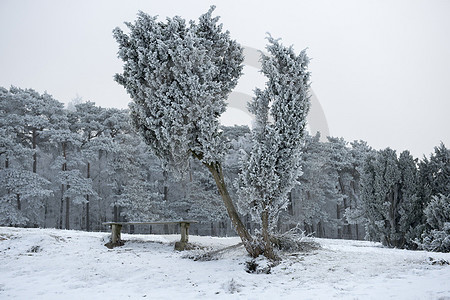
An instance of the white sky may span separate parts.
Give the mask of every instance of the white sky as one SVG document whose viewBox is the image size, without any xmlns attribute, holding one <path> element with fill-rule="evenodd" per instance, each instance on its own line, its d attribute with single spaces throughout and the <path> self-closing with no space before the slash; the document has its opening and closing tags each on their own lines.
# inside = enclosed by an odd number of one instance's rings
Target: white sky
<svg viewBox="0 0 450 300">
<path fill-rule="evenodd" d="M 239 1 L 221 0 L 213 2 L 217 7 L 215 14 L 221 16 L 221 21 L 235 39 L 243 45 L 259 49 L 265 48 L 265 32 L 281 38 L 286 45 L 293 44 L 297 52 L 307 47 L 311 62 L 312 86 L 324 110 L 332 136 L 343 136 L 346 140 L 363 139 L 376 149 L 391 147 L 399 151 L 408 149 L 416 156 L 428 155 L 442 141 L 450 147 L 450 0 L 363 1 L 306 0 L 298 1 Z M 125 108 L 130 100 L 123 88 L 113 81 L 113 75 L 121 70 L 122 62 L 116 57 L 117 46 L 112 36 L 112 29 L 117 26 L 124 28 L 123 21 L 133 21 L 138 10 L 163 17 L 179 15 L 187 19 L 195 19 L 209 8 L 211 1 L 112 1 L 86 1 L 0 0 L 0 85 L 7 88 L 11 85 L 48 92 L 60 101 L 67 103 L 78 95 L 101 106 Z"/>
</svg>

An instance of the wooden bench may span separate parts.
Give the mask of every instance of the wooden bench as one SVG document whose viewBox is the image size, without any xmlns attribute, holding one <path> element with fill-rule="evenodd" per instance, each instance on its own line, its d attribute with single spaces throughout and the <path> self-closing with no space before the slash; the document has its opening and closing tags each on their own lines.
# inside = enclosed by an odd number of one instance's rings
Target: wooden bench
<svg viewBox="0 0 450 300">
<path fill-rule="evenodd" d="M 123 245 L 123 243 L 121 240 L 121 230 L 123 225 L 162 225 L 179 224 L 180 226 L 181 237 L 180 241 L 175 243 L 175 249 L 180 250 L 184 250 L 189 239 L 189 230 L 190 224 L 194 223 L 198 223 L 198 221 L 192 220 L 183 220 L 179 221 L 166 221 L 144 222 L 104 222 L 103 225 L 109 225 L 112 231 L 111 238 L 111 247 Z"/>
</svg>

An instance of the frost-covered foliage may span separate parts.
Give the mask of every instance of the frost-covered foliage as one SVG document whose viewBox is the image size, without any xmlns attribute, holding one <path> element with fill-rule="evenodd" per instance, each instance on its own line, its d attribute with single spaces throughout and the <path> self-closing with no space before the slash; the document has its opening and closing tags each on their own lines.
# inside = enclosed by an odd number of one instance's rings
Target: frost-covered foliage
<svg viewBox="0 0 450 300">
<path fill-rule="evenodd" d="M 329 177 L 329 173 L 325 170 L 327 161 L 327 157 L 325 151 L 325 145 L 319 141 L 320 135 L 318 134 L 314 136 L 307 136 L 305 140 L 305 144 L 301 158 L 302 172 L 304 173 L 298 178 L 299 183 L 292 192 L 294 195 L 298 195 L 298 199 L 295 204 L 298 208 L 298 213 L 292 219 L 297 222 L 304 225 L 306 231 L 311 233 L 315 230 L 311 229 L 316 225 L 316 234 L 320 236 L 320 229 L 322 224 L 330 221 L 331 217 L 326 210 L 329 198 L 327 196 L 336 191 L 336 182 L 332 182 Z"/>
<path fill-rule="evenodd" d="M 75 169 L 76 170 L 65 170 L 60 172 L 58 178 L 59 182 L 67 187 L 63 195 L 64 198 L 69 199 L 75 204 L 83 204 L 87 201 L 85 197 L 87 195 L 93 196 L 97 196 L 97 193 L 93 190 L 92 185 L 92 179 L 86 178 L 81 174 L 79 170 Z"/>
<path fill-rule="evenodd" d="M 439 146 L 434 148 L 434 152 L 429 159 L 424 158 L 420 165 L 421 171 L 421 180 L 420 185 L 423 190 L 422 195 L 424 199 L 428 204 L 432 197 L 441 194 L 446 195 L 450 195 L 450 149 L 447 149 L 445 145 L 441 142 Z"/>
<path fill-rule="evenodd" d="M 271 237 L 272 241 L 276 248 L 278 250 L 282 252 L 292 253 L 297 252 L 308 252 L 314 250 L 320 249 L 320 244 L 314 241 L 312 237 L 305 234 L 305 232 L 301 230 L 297 227 L 296 227 L 286 232 L 281 234 L 275 234 Z"/>
<path fill-rule="evenodd" d="M 25 226 L 29 221 L 36 222 L 40 219 L 40 213 L 45 205 L 42 199 L 51 195 L 52 191 L 46 188 L 50 183 L 39 175 L 27 170 L 12 168 L 7 168 L 0 171 L 0 185 L 3 192 L 0 198 L 0 224 L 11 226 L 16 225 Z"/>
<path fill-rule="evenodd" d="M 223 32 L 217 17 L 212 18 L 213 6 L 209 11 L 200 17 L 198 23 L 192 21 L 187 24 L 181 17 L 167 18 L 166 22 L 158 22 L 156 18 L 140 12 L 134 24 L 126 23 L 131 33 L 127 34 L 118 28 L 114 29 L 114 36 L 119 45 L 118 56 L 124 61 L 123 74 L 117 74 L 115 78 L 118 83 L 123 85 L 133 100 L 130 107 L 133 124 L 158 157 L 163 158 L 179 170 L 184 171 L 188 169 L 188 158 L 193 155 L 207 163 L 223 160 L 225 148 L 219 129 L 219 118 L 226 108 L 225 100 L 236 84 L 242 70 L 243 55 L 241 47 L 231 39 L 228 32 Z"/>
<path fill-rule="evenodd" d="M 364 167 L 364 172 L 362 180 L 363 189 L 362 196 L 363 203 L 362 208 L 364 215 L 367 220 L 366 227 L 367 238 L 371 240 L 379 241 L 388 246 L 395 247 L 404 247 L 406 242 L 406 234 L 414 225 L 414 219 L 416 212 L 414 208 L 417 202 L 416 193 L 416 187 L 417 171 L 416 162 L 408 151 L 404 151 L 398 159 L 395 150 L 388 148 L 369 156 Z"/>
<path fill-rule="evenodd" d="M 242 170 L 240 177 L 240 198 L 246 201 L 242 204 L 247 207 L 255 221 L 260 221 L 266 252 L 270 246 L 268 235 L 273 230 L 281 210 L 286 208 L 288 201 L 288 194 L 296 183 L 300 170 L 300 155 L 304 140 L 306 121 L 306 116 L 309 110 L 309 80 L 310 74 L 307 69 L 309 61 L 305 50 L 296 56 L 292 47 L 285 47 L 269 35 L 267 50 L 271 56 L 261 55 L 262 72 L 268 79 L 265 90 L 256 89 L 254 99 L 249 105 L 249 109 L 255 116 L 256 123 L 253 132 L 253 146 L 251 152 L 243 161 Z"/>
<path fill-rule="evenodd" d="M 8 90 L 0 87 L 0 182 L 0 205 L 3 212 L 0 216 L 0 224 L 9 225 L 35 225 L 41 223 L 44 210 L 44 200 L 53 193 L 49 188 L 49 183 L 44 177 L 37 173 L 38 153 L 39 146 L 44 147 L 47 141 L 41 137 L 44 131 L 52 128 L 59 119 L 58 113 L 63 106 L 46 93 L 42 95 L 31 89 L 22 89 L 13 86 Z"/>
<path fill-rule="evenodd" d="M 151 183 L 144 180 L 134 179 L 125 186 L 121 199 L 123 200 L 116 203 L 118 205 L 124 208 L 125 212 L 124 214 L 129 221 L 154 221 L 159 220 L 165 216 L 164 211 L 168 209 L 167 204 L 163 199 L 162 194 L 158 192 L 155 182 Z"/>
<path fill-rule="evenodd" d="M 206 169 L 201 166 L 197 160 L 191 160 L 188 177 L 183 181 L 184 196 L 183 201 L 179 201 L 179 204 L 173 204 L 183 208 L 181 212 L 186 211 L 183 217 L 200 221 L 205 223 L 215 221 L 223 220 L 226 216 L 226 211 L 213 179 Z"/>
<path fill-rule="evenodd" d="M 419 247 L 426 250 L 431 251 L 450 252 L 450 197 L 442 195 L 432 197 L 433 198 L 425 209 L 424 212 L 429 230 L 422 234 L 422 242 L 418 241 Z"/>
</svg>

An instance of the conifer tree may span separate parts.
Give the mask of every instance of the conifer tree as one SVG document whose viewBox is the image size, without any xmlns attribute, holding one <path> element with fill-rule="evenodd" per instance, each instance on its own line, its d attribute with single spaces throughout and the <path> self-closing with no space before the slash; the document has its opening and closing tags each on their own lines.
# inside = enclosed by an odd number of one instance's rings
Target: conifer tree
<svg viewBox="0 0 450 300">
<path fill-rule="evenodd" d="M 253 218 L 261 223 L 261 238 L 265 256 L 271 259 L 276 259 L 271 239 L 273 230 L 281 210 L 287 207 L 288 199 L 288 194 L 297 182 L 300 169 L 300 155 L 304 140 L 307 114 L 309 110 L 309 80 L 310 74 L 308 70 L 309 59 L 304 49 L 299 55 L 295 54 L 292 47 L 285 47 L 277 40 L 268 35 L 269 45 L 266 47 L 271 56 L 262 55 L 262 72 L 268 79 L 265 90 L 256 89 L 254 99 L 249 105 L 250 111 L 255 115 L 256 123 L 253 133 L 253 147 L 248 157 L 243 162 L 241 178 L 241 198 L 246 199 L 248 206 L 251 210 Z"/>
<path fill-rule="evenodd" d="M 190 156 L 200 160 L 213 176 L 233 225 L 251 256 L 257 256 L 261 253 L 253 244 L 252 238 L 244 226 L 227 189 L 222 168 L 226 147 L 219 128 L 219 118 L 226 108 L 225 100 L 237 83 L 242 71 L 243 51 L 237 42 L 230 38 L 229 32 L 223 32 L 222 25 L 218 23 L 218 17 L 212 18 L 213 6 L 208 12 L 200 17 L 198 23 L 192 21 L 188 24 L 180 17 L 169 18 L 164 22 L 158 22 L 156 18 L 140 12 L 134 24 L 126 23 L 130 33 L 126 34 L 119 28 L 114 29 L 114 36 L 119 45 L 118 55 L 124 62 L 123 73 L 115 75 L 115 80 L 125 88 L 133 101 L 130 105 L 130 111 L 133 124 L 157 156 L 166 160 L 169 165 L 182 172 L 188 169 Z"/>
</svg>

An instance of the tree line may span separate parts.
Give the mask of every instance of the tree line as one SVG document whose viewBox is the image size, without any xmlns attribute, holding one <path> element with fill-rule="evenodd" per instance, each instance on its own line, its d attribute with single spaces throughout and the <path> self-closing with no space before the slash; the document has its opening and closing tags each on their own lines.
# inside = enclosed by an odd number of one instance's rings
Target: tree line
<svg viewBox="0 0 450 300">
<path fill-rule="evenodd" d="M 46 227 L 87 230 L 105 230 L 101 222 L 112 220 L 125 221 L 194 218 L 202 222 L 194 229 L 197 234 L 234 235 L 233 229 L 228 222 L 213 179 L 195 159 L 189 160 L 187 173 L 180 179 L 152 153 L 130 124 L 129 111 L 100 107 L 91 102 L 74 101 L 68 108 L 48 94 L 39 94 L 34 89 L 0 88 L 0 183 L 0 224 L 8 226 Z M 444 144 L 437 146 L 431 156 L 418 160 L 407 151 L 398 154 L 392 149 L 374 150 L 364 141 L 348 142 L 341 138 L 328 137 L 326 142 L 320 141 L 320 136 L 306 135 L 300 162 L 302 175 L 298 176 L 298 182 L 289 194 L 286 208 L 281 210 L 276 222 L 276 230 L 283 232 L 298 226 L 307 233 L 320 237 L 375 240 L 392 247 L 449 251 L 450 219 L 449 189 L 450 153 Z M 224 166 L 228 185 L 233 198 L 239 191 L 239 176 L 244 152 L 249 153 L 252 146 L 250 129 L 246 126 L 221 127 L 228 143 Z M 246 227 L 252 232 L 261 226 L 249 216 L 246 203 L 237 202 Z"/>
</svg>

